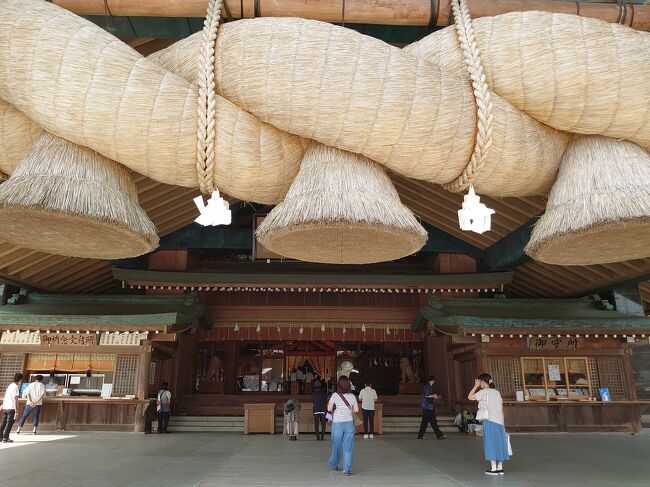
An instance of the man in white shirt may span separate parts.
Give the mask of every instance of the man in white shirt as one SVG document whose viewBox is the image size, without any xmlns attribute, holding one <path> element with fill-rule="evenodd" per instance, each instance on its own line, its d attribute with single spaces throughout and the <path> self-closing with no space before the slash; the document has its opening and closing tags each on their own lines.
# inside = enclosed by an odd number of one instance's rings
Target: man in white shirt
<svg viewBox="0 0 650 487">
<path fill-rule="evenodd" d="M 19 395 L 20 387 L 23 377 L 23 373 L 15 373 L 13 382 L 7 388 L 2 405 L 3 418 L 0 427 L 0 434 L 4 443 L 12 442 L 14 441 L 8 438 L 15 419 L 15 415 L 17 407 L 17 399 Z"/>
<path fill-rule="evenodd" d="M 306 372 L 304 375 L 304 381 L 305 385 L 304 390 L 304 394 L 309 395 L 311 395 L 313 391 L 313 386 L 312 382 L 314 381 L 314 375 L 311 369 L 312 368 L 307 368 Z"/>
<path fill-rule="evenodd" d="M 303 394 L 304 392 L 304 373 L 300 367 L 296 369 L 296 379 L 298 383 L 299 390 L 299 394 Z"/>
<path fill-rule="evenodd" d="M 372 387 L 372 383 L 366 383 L 365 388 L 360 391 L 359 398 L 362 404 L 362 409 L 364 432 L 364 439 L 374 439 L 374 426 L 375 402 L 378 398 L 376 391 Z"/>
<path fill-rule="evenodd" d="M 46 386 L 42 383 L 43 377 L 42 375 L 35 376 L 35 381 L 29 384 L 24 394 L 27 400 L 25 408 L 16 433 L 19 434 L 25 422 L 32 411 L 34 412 L 33 427 L 33 434 L 36 434 L 37 429 L 39 422 L 40 414 L 46 390 Z"/>
</svg>

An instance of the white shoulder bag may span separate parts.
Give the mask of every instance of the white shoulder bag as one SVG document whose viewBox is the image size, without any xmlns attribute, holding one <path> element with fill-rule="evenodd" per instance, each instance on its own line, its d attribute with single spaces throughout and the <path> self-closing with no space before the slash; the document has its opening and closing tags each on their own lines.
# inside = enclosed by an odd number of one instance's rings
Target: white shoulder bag
<svg viewBox="0 0 650 487">
<path fill-rule="evenodd" d="M 479 407 L 476 416 L 476 420 L 480 422 L 484 421 L 489 420 L 489 413 L 488 409 L 487 400 L 480 400 L 479 403 Z"/>
</svg>

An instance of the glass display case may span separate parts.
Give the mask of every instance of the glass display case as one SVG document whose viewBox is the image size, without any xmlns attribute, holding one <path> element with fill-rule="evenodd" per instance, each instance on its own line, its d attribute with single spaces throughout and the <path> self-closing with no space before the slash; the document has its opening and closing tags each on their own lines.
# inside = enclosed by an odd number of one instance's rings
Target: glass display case
<svg viewBox="0 0 650 487">
<path fill-rule="evenodd" d="M 36 375 L 42 375 L 46 390 L 46 396 L 51 397 L 62 395 L 64 390 L 64 395 L 81 396 L 100 396 L 104 384 L 109 384 L 113 382 L 113 372 L 107 372 L 92 374 L 88 377 L 86 373 L 58 373 L 51 375 L 46 372 L 34 372 L 30 374 L 30 382 L 34 381 Z"/>
<path fill-rule="evenodd" d="M 592 396 L 590 377 L 586 358 L 582 357 L 521 357 L 521 365 L 525 394 L 530 400 L 587 399 Z"/>
<path fill-rule="evenodd" d="M 87 396 L 100 396 L 104 383 L 112 383 L 112 378 L 107 378 L 105 374 L 93 374 L 89 377 L 85 374 L 69 374 L 67 388 L 69 389 L 72 396 L 78 396 L 82 395 Z"/>
<path fill-rule="evenodd" d="M 284 392 L 285 377 L 284 373 L 285 365 L 284 350 L 274 348 L 272 344 L 254 344 L 244 345 L 239 349 L 239 358 L 237 388 L 239 392 Z"/>
</svg>

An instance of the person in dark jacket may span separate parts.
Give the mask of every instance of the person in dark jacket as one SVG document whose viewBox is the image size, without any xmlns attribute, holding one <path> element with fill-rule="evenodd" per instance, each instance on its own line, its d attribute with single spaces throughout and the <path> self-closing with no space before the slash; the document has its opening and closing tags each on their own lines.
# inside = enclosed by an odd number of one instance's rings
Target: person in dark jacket
<svg viewBox="0 0 650 487">
<path fill-rule="evenodd" d="M 315 431 L 317 440 L 324 440 L 324 437 L 326 426 L 327 396 L 321 385 L 317 386 L 312 394 L 312 398 L 314 421 Z"/>
<path fill-rule="evenodd" d="M 432 392 L 435 381 L 435 376 L 430 376 L 427 383 L 424 385 L 421 403 L 422 411 L 422 418 L 420 427 L 417 438 L 420 439 L 424 439 L 424 434 L 428 425 L 430 424 L 438 440 L 446 438 L 445 434 L 438 428 L 435 411 L 434 400 L 441 399 L 441 396 Z"/>
</svg>

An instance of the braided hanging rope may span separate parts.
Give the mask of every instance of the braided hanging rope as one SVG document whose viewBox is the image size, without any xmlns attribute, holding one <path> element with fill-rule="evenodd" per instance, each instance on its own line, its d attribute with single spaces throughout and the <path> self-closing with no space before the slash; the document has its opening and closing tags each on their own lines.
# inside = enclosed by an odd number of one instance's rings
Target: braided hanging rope
<svg viewBox="0 0 650 487">
<path fill-rule="evenodd" d="M 453 192 L 463 191 L 471 185 L 485 162 L 487 154 L 492 144 L 493 138 L 492 124 L 493 120 L 491 96 L 485 78 L 479 50 L 476 43 L 472 20 L 469 14 L 466 0 L 452 0 L 451 5 L 458 37 L 471 80 L 477 108 L 477 132 L 476 141 L 472 155 L 468 164 L 460 175 L 453 181 L 444 185 L 444 189 Z"/>
<path fill-rule="evenodd" d="M 215 74 L 214 69 L 217 32 L 221 16 L 221 10 L 224 0 L 209 0 L 205 22 L 204 23 L 199 71 L 197 147 L 197 159 L 196 163 L 199 186 L 202 193 L 211 194 L 214 189 L 214 176 L 215 152 L 214 148 L 216 136 L 216 115 Z"/>
</svg>

